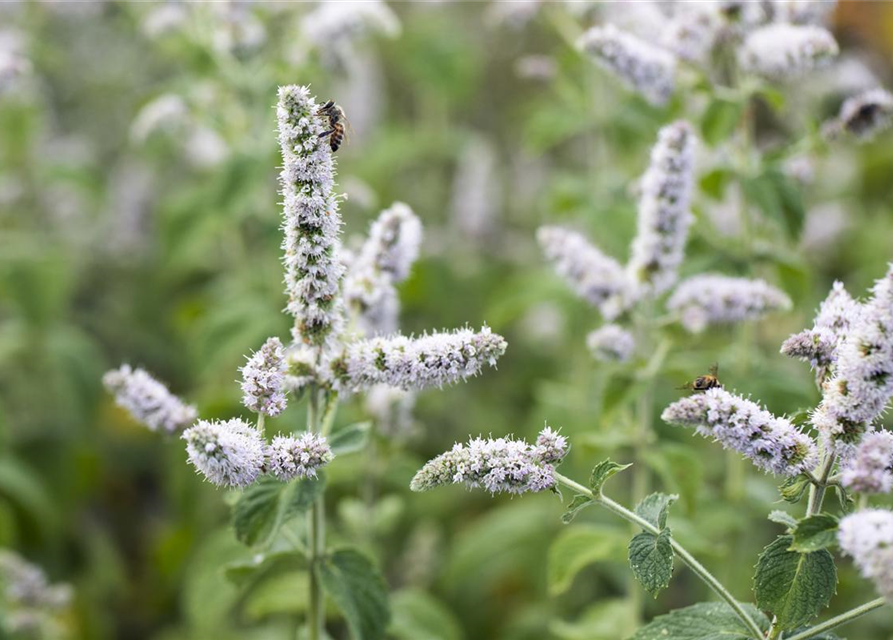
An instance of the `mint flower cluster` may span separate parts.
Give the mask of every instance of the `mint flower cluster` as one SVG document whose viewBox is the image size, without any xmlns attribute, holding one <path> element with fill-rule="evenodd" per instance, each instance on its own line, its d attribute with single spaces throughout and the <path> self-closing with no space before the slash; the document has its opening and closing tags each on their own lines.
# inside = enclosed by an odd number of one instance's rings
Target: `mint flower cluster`
<svg viewBox="0 0 893 640">
<path fill-rule="evenodd" d="M 893 393 L 893 265 L 885 277 L 877 281 L 872 289 L 873 297 L 863 304 L 858 315 L 852 321 L 837 349 L 837 359 L 830 377 L 823 383 L 823 399 L 813 416 L 813 424 L 839 453 L 846 453 L 848 449 L 859 441 L 863 433 L 874 429 L 873 423 L 885 409 Z"/>
<path fill-rule="evenodd" d="M 886 431 L 877 431 L 865 434 L 853 453 L 842 466 L 841 475 L 841 482 L 849 491 L 861 493 L 889 493 L 893 487 L 893 433 Z"/>
<path fill-rule="evenodd" d="M 889 600 L 893 599 L 893 512 L 885 509 L 865 509 L 849 515 L 841 520 L 838 531 L 838 541 L 843 552 L 852 557 L 862 576 L 872 581 L 880 595 Z"/>
<path fill-rule="evenodd" d="M 832 35 L 822 27 L 811 25 L 794 25 L 782 22 L 763 27 L 749 34 L 739 51 L 739 64 L 744 70 L 770 79 L 783 81 L 798 78 L 813 70 L 826 64 L 838 55 L 838 46 Z"/>
<path fill-rule="evenodd" d="M 450 484 L 464 484 L 469 488 L 482 488 L 492 494 L 501 493 L 518 494 L 541 491 L 552 488 L 555 484 L 553 465 L 559 463 L 567 453 L 568 444 L 565 438 L 547 426 L 540 433 L 534 445 L 508 437 L 492 439 L 473 438 L 466 444 L 457 443 L 451 450 L 431 460 L 416 474 L 411 483 L 411 490 L 419 492 Z"/>
<path fill-rule="evenodd" d="M 418 338 L 410 338 L 400 335 L 356 341 L 347 345 L 344 351 L 329 363 L 334 385 L 352 391 L 366 390 L 379 383 L 408 390 L 441 387 L 478 374 L 487 365 L 493 367 L 506 348 L 506 341 L 485 326 L 478 333 L 468 329 L 428 334 Z"/>
<path fill-rule="evenodd" d="M 587 335 L 586 344 L 592 356 L 597 360 L 604 362 L 625 362 L 631 359 L 635 350 L 635 340 L 632 334 L 617 324 L 606 324 Z"/>
<path fill-rule="evenodd" d="M 285 383 L 286 365 L 284 348 L 279 338 L 271 337 L 264 344 L 261 349 L 252 355 L 241 369 L 243 379 L 241 385 L 243 396 L 243 404 L 252 411 L 271 417 L 279 415 L 286 407 Z"/>
<path fill-rule="evenodd" d="M 183 434 L 190 463 L 209 481 L 217 486 L 243 488 L 253 484 L 262 474 L 269 473 L 284 481 L 307 477 L 316 477 L 318 470 L 330 462 L 334 456 L 325 438 L 317 434 L 306 432 L 297 437 L 277 435 L 269 446 L 260 431 L 252 425 L 240 419 L 232 419 L 225 421 L 210 421 L 200 420 Z"/>
<path fill-rule="evenodd" d="M 20 638 L 52 638 L 63 637 L 57 619 L 71 603 L 73 596 L 73 588 L 67 584 L 51 584 L 43 570 L 10 550 L 0 549 L 0 636 Z"/>
<path fill-rule="evenodd" d="M 812 469 L 818 461 L 816 446 L 811 438 L 797 429 L 789 420 L 775 416 L 757 404 L 720 388 L 714 388 L 676 401 L 664 410 L 661 417 L 667 423 L 695 428 L 698 434 L 712 438 L 727 448 L 735 450 L 751 460 L 760 469 L 777 475 L 790 476 Z"/>
<path fill-rule="evenodd" d="M 350 262 L 344 285 L 344 295 L 348 308 L 355 320 L 358 330 L 365 336 L 386 335 L 397 331 L 399 303 L 395 286 L 407 278 L 413 264 L 418 257 L 422 234 L 421 224 L 408 205 L 399 202 L 383 212 L 372 225 L 367 239 L 354 260 Z"/>
<path fill-rule="evenodd" d="M 103 382 L 107 390 L 113 394 L 118 405 L 127 410 L 134 419 L 143 424 L 152 431 L 159 431 L 170 434 L 180 431 L 194 421 L 198 415 L 195 407 L 187 404 L 174 395 L 162 384 L 141 368 L 134 369 L 129 365 L 125 364 L 115 370 L 108 371 L 103 377 Z"/>
</svg>

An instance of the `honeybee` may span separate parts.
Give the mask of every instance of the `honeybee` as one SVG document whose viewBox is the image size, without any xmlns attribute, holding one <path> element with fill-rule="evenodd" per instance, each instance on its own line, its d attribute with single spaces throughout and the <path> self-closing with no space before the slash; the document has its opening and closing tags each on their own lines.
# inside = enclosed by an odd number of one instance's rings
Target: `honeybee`
<svg viewBox="0 0 893 640">
<path fill-rule="evenodd" d="M 345 125 L 347 119 L 342 108 L 332 100 L 329 100 L 316 111 L 318 115 L 328 118 L 329 130 L 319 134 L 320 139 L 329 136 L 329 143 L 331 151 L 334 152 L 339 149 L 345 137 Z"/>
<path fill-rule="evenodd" d="M 703 392 L 715 388 L 722 388 L 722 385 L 718 378 L 718 364 L 714 363 L 709 369 L 708 374 L 697 377 L 694 381 L 688 383 L 678 388 L 698 392 Z"/>
</svg>

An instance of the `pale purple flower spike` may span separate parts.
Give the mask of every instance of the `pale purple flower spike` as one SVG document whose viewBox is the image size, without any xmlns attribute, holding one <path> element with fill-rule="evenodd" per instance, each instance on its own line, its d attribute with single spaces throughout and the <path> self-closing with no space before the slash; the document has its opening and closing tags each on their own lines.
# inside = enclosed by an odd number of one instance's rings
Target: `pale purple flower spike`
<svg viewBox="0 0 893 640">
<path fill-rule="evenodd" d="M 242 488 L 251 484 L 263 473 L 266 445 L 259 431 L 239 418 L 226 421 L 211 421 L 199 420 L 195 425 L 184 432 L 182 437 L 186 442 L 189 462 L 212 483 L 218 486 Z"/>
<path fill-rule="evenodd" d="M 269 472 L 282 481 L 289 481 L 296 478 L 315 478 L 319 469 L 328 464 L 334 457 L 326 438 L 315 433 L 305 432 L 298 437 L 286 436 L 275 436 L 268 448 Z"/>
<path fill-rule="evenodd" d="M 125 409 L 137 420 L 153 431 L 160 431 L 170 434 L 181 430 L 197 419 L 197 411 L 194 406 L 188 405 L 174 395 L 162 384 L 141 368 L 133 369 L 125 363 L 118 369 L 107 372 L 103 377 L 104 386 L 115 396 L 117 404 Z"/>
<path fill-rule="evenodd" d="M 279 338 L 271 337 L 264 344 L 261 349 L 252 355 L 241 369 L 243 379 L 241 385 L 243 396 L 243 404 L 252 411 L 272 417 L 279 415 L 286 407 L 286 398 L 284 390 L 286 367 L 284 348 Z"/>
</svg>

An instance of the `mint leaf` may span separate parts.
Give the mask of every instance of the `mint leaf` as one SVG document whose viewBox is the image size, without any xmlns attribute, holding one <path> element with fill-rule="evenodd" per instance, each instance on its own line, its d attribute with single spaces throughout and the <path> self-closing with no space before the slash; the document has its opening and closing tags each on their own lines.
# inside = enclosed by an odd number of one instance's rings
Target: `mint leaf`
<svg viewBox="0 0 893 640">
<path fill-rule="evenodd" d="M 385 637 L 385 632 L 390 619 L 387 586 L 381 574 L 368 557 L 353 548 L 342 548 L 325 557 L 320 565 L 320 575 L 323 586 L 344 616 L 353 640 L 380 640 Z"/>
<path fill-rule="evenodd" d="M 630 566 L 636 578 L 651 595 L 656 597 L 660 591 L 667 587 L 672 576 L 674 554 L 670 540 L 670 532 L 669 528 L 664 528 L 658 536 L 648 532 L 642 532 L 633 537 L 629 545 L 629 560 Z"/>
<path fill-rule="evenodd" d="M 610 459 L 606 459 L 598 464 L 593 468 L 590 480 L 590 489 L 596 494 L 600 494 L 603 486 L 606 481 L 615 474 L 631 466 L 631 464 L 622 465 L 614 462 Z"/>
<path fill-rule="evenodd" d="M 767 518 L 771 521 L 786 526 L 791 531 L 796 528 L 798 523 L 796 519 L 786 512 L 779 510 L 773 510 Z"/>
<path fill-rule="evenodd" d="M 793 532 L 793 541 L 789 550 L 805 553 L 827 548 L 836 544 L 838 524 L 838 520 L 835 516 L 828 514 L 818 514 L 804 519 L 799 522 Z"/>
<path fill-rule="evenodd" d="M 635 633 L 630 640 L 756 640 L 731 607 L 724 603 L 700 603 L 683 609 L 679 609 L 658 617 Z M 763 630 L 768 630 L 769 622 L 765 615 L 750 604 L 743 604 L 745 610 Z"/>
<path fill-rule="evenodd" d="M 367 421 L 351 424 L 335 432 L 327 439 L 333 453 L 337 456 L 357 452 L 363 449 L 368 441 L 372 423 Z"/>
<path fill-rule="evenodd" d="M 626 546 L 626 534 L 615 528 L 599 525 L 576 525 L 562 531 L 549 547 L 548 558 L 547 584 L 550 595 L 558 595 L 568 590 L 577 574 L 585 567 L 597 561 L 615 559 L 622 554 Z"/>
<path fill-rule="evenodd" d="M 324 487 L 324 480 L 321 475 L 317 478 L 296 480 L 289 483 L 283 483 L 269 476 L 263 477 L 243 491 L 233 506 L 231 517 L 237 540 L 249 546 L 266 544 L 275 536 L 282 524 L 295 515 L 305 512 L 313 503 Z"/>
<path fill-rule="evenodd" d="M 595 503 L 592 499 L 587 496 L 581 494 L 577 494 L 569 505 L 567 505 L 567 509 L 564 514 L 562 514 L 561 519 L 564 524 L 568 524 L 573 521 L 578 512 L 584 508 Z"/>
<path fill-rule="evenodd" d="M 783 630 L 790 630 L 809 623 L 827 604 L 836 590 L 837 578 L 833 557 L 826 549 L 810 553 L 800 553 L 789 550 L 794 537 L 786 535 L 779 537 L 765 548 L 759 558 L 754 579 L 754 588 L 758 607 L 774 614 L 778 620 L 778 627 Z"/>
<path fill-rule="evenodd" d="M 779 489 L 781 496 L 786 502 L 794 504 L 801 500 L 805 492 L 810 485 L 810 481 L 807 476 L 800 474 L 786 479 Z"/>
<path fill-rule="evenodd" d="M 635 510 L 636 514 L 643 518 L 659 529 L 665 529 L 669 506 L 678 500 L 678 495 L 668 495 L 660 493 L 653 493 L 646 497 L 636 506 Z"/>
</svg>

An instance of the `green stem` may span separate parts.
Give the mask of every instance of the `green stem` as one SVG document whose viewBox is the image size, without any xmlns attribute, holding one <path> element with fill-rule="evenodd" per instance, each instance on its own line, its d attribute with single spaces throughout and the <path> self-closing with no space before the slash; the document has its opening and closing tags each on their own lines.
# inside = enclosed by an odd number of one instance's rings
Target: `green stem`
<svg viewBox="0 0 893 640">
<path fill-rule="evenodd" d="M 256 425 L 257 429 L 263 437 L 265 430 L 265 415 L 259 412 L 257 415 L 257 421 Z"/>
<path fill-rule="evenodd" d="M 830 619 L 800 633 L 784 640 L 806 640 L 856 619 L 886 604 L 885 598 L 878 598 Z"/>
<path fill-rule="evenodd" d="M 314 502 L 308 516 L 308 551 L 310 556 L 309 587 L 309 600 L 307 622 L 309 640 L 321 640 L 324 636 L 324 619 L 323 598 L 320 581 L 319 566 L 325 547 L 325 527 L 324 498 L 322 494 Z M 319 391 L 315 385 L 311 385 L 309 392 L 307 427 L 309 431 L 316 433 L 319 429 Z"/>
<path fill-rule="evenodd" d="M 819 483 L 812 486 L 810 490 L 809 498 L 806 515 L 807 517 L 819 513 L 821 510 L 826 489 L 828 482 L 836 457 L 833 453 L 829 453 L 824 460 Z"/>
<path fill-rule="evenodd" d="M 721 598 L 730 606 L 753 635 L 754 639 L 763 638 L 763 632 L 756 623 L 729 591 L 675 539 L 671 537 L 671 546 L 684 563 Z M 613 513 L 648 532 L 656 535 L 660 535 L 660 530 L 648 521 L 602 494 L 596 494 L 586 487 L 556 472 L 553 477 L 560 483 L 588 497 Z"/>
<path fill-rule="evenodd" d="M 326 399 L 322 418 L 320 431 L 321 435 L 326 436 L 330 433 L 333 426 L 338 404 L 338 393 L 335 391 L 326 392 Z"/>
</svg>

